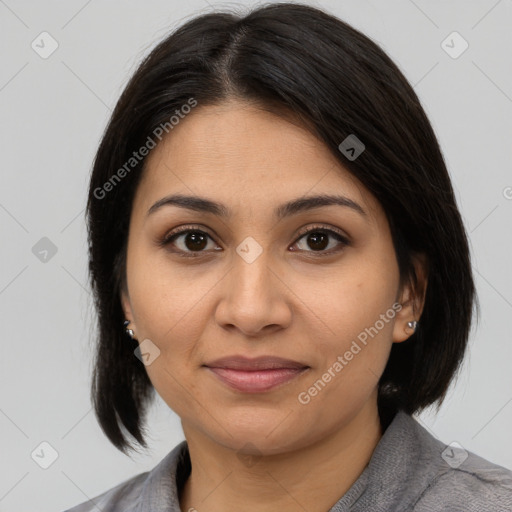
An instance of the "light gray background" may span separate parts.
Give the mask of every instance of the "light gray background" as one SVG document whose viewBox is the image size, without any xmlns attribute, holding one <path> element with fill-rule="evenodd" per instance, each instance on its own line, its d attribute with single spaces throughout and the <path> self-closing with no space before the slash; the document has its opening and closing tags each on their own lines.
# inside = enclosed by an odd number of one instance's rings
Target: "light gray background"
<svg viewBox="0 0 512 512">
<path fill-rule="evenodd" d="M 194 14 L 233 4 L 202 0 L 176 1 L 29 1 L 0 0 L 0 49 L 1 164 L 0 215 L 1 231 L 0 304 L 2 343 L 0 402 L 0 511 L 59 511 L 93 497 L 135 474 L 151 469 L 183 438 L 179 421 L 160 398 L 150 417 L 151 456 L 125 457 L 106 440 L 95 419 L 89 399 L 93 314 L 87 282 L 86 234 L 83 214 L 91 162 L 109 115 L 125 83 L 142 57 L 172 29 Z M 476 281 L 482 307 L 482 320 L 471 336 L 469 358 L 438 415 L 423 413 L 420 421 L 447 444 L 453 441 L 501 465 L 512 468 L 512 388 L 511 361 L 512 273 L 510 269 L 512 248 L 512 180 L 510 151 L 512 136 L 512 0 L 448 0 L 336 1 L 323 0 L 311 3 L 328 9 L 378 42 L 397 63 L 416 90 L 440 140 L 471 241 Z M 30 455 L 45 440 L 58 452 L 58 459 L 47 469 L 40 468 Z M 50 58 L 42 59 L 30 45 L 45 30 L 60 44 Z M 447 54 L 440 43 L 455 30 L 470 44 L 456 60 Z M 31 250 L 42 237 L 49 237 L 58 252 L 44 264 Z"/>
</svg>

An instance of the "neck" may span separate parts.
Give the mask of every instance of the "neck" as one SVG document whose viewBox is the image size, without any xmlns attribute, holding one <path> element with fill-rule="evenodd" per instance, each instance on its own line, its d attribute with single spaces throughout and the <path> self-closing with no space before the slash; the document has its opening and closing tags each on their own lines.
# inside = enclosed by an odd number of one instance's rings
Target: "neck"
<svg viewBox="0 0 512 512">
<path fill-rule="evenodd" d="M 196 511 L 222 512 L 243 510 L 247 512 L 268 512 L 278 510 L 285 512 L 321 511 L 330 509 L 349 489 L 362 473 L 382 435 L 376 403 L 367 405 L 347 424 L 319 441 L 296 450 L 276 455 L 262 456 L 252 460 L 241 460 L 236 451 L 222 446 L 203 434 L 183 426 L 191 460 L 192 471 L 182 490 L 180 497 L 180 506 L 183 511 Z"/>
</svg>

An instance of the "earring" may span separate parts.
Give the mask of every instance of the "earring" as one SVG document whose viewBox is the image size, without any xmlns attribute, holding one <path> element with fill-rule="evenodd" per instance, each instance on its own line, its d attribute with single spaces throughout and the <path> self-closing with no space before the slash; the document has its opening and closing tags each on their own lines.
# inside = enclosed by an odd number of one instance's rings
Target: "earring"
<svg viewBox="0 0 512 512">
<path fill-rule="evenodd" d="M 133 340 L 134 338 L 134 331 L 131 329 L 126 328 L 129 324 L 130 322 L 129 320 L 125 320 L 123 323 L 126 332 Z"/>
<path fill-rule="evenodd" d="M 414 321 L 410 321 L 406 323 L 408 328 L 414 330 L 412 331 L 416 331 L 416 330 L 418 323 L 419 322 Z"/>
</svg>

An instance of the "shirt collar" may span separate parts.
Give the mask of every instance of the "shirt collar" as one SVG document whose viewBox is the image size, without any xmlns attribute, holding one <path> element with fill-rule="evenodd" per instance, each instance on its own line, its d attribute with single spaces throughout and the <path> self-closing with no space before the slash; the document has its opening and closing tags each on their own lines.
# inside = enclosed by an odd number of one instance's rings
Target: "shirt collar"
<svg viewBox="0 0 512 512">
<path fill-rule="evenodd" d="M 442 462 L 439 447 L 442 451 L 442 443 L 429 434 L 422 426 L 409 415 L 403 412 L 398 412 L 384 433 L 373 453 L 368 465 L 351 487 L 328 512 L 361 512 L 369 510 L 376 512 L 392 510 L 406 510 L 408 498 L 404 490 L 408 488 L 407 481 L 415 478 L 415 486 L 426 487 L 433 476 L 439 469 L 438 464 L 426 464 L 426 460 L 420 461 L 429 453 L 439 454 L 439 466 Z M 150 472 L 142 487 L 141 493 L 133 512 L 180 512 L 178 491 L 190 474 L 190 460 L 187 442 L 182 441 Z M 423 471 L 417 473 L 416 469 L 421 461 Z M 431 468 L 425 471 L 424 467 Z"/>
</svg>

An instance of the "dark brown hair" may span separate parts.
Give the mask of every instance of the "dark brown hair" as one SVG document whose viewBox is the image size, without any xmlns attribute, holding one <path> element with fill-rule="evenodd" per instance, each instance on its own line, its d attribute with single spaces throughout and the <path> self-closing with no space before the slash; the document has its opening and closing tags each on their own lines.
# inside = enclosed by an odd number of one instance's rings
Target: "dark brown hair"
<svg viewBox="0 0 512 512">
<path fill-rule="evenodd" d="M 92 171 L 87 208 L 90 277 L 98 316 L 98 334 L 91 393 L 98 421 L 109 440 L 123 452 L 134 448 L 128 434 L 146 448 L 143 431 L 147 407 L 155 393 L 142 362 L 133 354 L 137 344 L 124 333 L 120 292 L 126 283 L 126 251 L 132 200 L 144 168 L 145 158 L 131 164 L 128 172 L 120 172 L 138 148 L 192 98 L 200 105 L 217 104 L 231 98 L 239 98 L 282 113 L 291 112 L 319 137 L 338 159 L 381 203 L 390 225 L 402 282 L 417 280 L 411 258 L 417 253 L 426 255 L 428 262 L 428 286 L 418 330 L 405 342 L 393 345 L 388 363 L 379 383 L 379 412 L 386 423 L 398 409 L 410 413 L 441 402 L 465 354 L 476 298 L 467 238 L 438 141 L 415 92 L 396 65 L 377 44 L 341 20 L 317 8 L 288 3 L 261 6 L 243 16 L 226 12 L 204 14 L 191 19 L 159 43 L 139 66 L 118 101 L 99 146 Z M 352 133 L 365 144 L 365 151 L 355 160 L 347 159 L 337 146 Z"/>
</svg>

